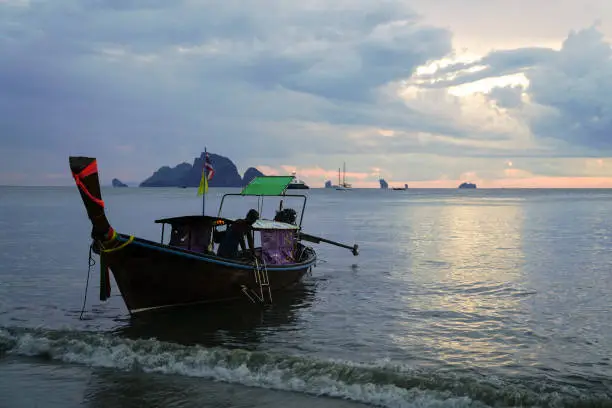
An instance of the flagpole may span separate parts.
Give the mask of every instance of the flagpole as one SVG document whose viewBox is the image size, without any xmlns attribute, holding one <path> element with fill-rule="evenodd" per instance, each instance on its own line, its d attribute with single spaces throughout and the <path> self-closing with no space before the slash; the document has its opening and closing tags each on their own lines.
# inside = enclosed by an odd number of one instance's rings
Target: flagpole
<svg viewBox="0 0 612 408">
<path fill-rule="evenodd" d="M 207 176 L 208 178 L 207 171 L 206 160 L 207 150 L 205 146 L 204 153 L 204 160 L 203 167 L 204 177 L 207 183 Z M 206 201 L 206 193 L 205 191 L 203 195 L 202 193 L 202 215 L 205 215 Z"/>
</svg>

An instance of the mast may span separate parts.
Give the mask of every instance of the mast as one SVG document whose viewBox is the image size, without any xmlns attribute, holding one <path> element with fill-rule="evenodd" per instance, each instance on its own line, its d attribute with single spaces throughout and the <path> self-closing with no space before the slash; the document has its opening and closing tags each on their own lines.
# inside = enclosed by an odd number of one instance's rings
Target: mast
<svg viewBox="0 0 612 408">
<path fill-rule="evenodd" d="M 204 153 L 203 171 L 204 173 L 205 183 L 208 183 L 208 178 L 206 162 L 207 153 L 207 149 L 205 146 Z M 205 215 L 206 203 L 206 192 L 207 194 L 206 190 L 202 196 L 202 215 Z"/>
</svg>

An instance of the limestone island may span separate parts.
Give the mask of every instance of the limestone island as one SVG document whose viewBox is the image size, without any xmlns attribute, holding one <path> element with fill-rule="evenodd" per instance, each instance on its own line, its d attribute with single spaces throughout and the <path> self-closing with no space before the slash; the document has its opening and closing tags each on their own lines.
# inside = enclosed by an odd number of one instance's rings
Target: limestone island
<svg viewBox="0 0 612 408">
<path fill-rule="evenodd" d="M 465 183 L 461 183 L 458 188 L 461 189 L 473 189 L 477 188 L 476 184 L 467 182 L 463 182 Z"/>
<path fill-rule="evenodd" d="M 117 178 L 113 178 L 112 181 L 112 186 L 115 187 L 127 187 L 129 186 L 118 179 Z"/>
<path fill-rule="evenodd" d="M 198 187 L 200 182 L 205 156 L 203 151 L 200 156 L 194 159 L 193 164 L 184 162 L 173 167 L 165 166 L 161 167 L 148 178 L 139 184 L 140 187 Z M 214 176 L 209 182 L 209 187 L 245 187 L 255 176 L 263 176 L 264 174 L 255 168 L 251 167 L 246 170 L 243 176 L 240 175 L 235 164 L 229 158 L 209 152 L 210 163 L 213 167 L 215 172 Z"/>
</svg>

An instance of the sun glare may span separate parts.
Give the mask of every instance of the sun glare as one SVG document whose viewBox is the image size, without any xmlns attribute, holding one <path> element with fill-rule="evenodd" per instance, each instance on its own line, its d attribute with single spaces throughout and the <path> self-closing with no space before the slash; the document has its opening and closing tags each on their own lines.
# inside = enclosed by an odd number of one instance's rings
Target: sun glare
<svg viewBox="0 0 612 408">
<path fill-rule="evenodd" d="M 454 64 L 468 64 L 473 63 L 479 60 L 481 56 L 474 54 L 465 53 L 449 58 L 444 58 L 424 65 L 417 68 L 410 82 L 417 85 L 423 81 L 433 83 L 443 80 L 448 81 L 455 79 L 460 73 L 474 73 L 487 68 L 482 65 L 476 65 L 462 68 L 459 66 L 457 72 L 441 73 L 438 79 L 435 74 Z M 487 78 L 473 82 L 449 87 L 447 92 L 454 96 L 466 96 L 478 93 L 487 93 L 496 87 L 514 86 L 519 85 L 527 87 L 530 83 L 523 73 L 516 73 L 518 74 L 507 75 L 499 77 Z"/>
<path fill-rule="evenodd" d="M 474 54 L 463 53 L 465 54 L 457 55 L 452 58 L 443 58 L 429 63 L 421 66 L 417 68 L 414 75 L 418 77 L 419 76 L 431 75 L 435 73 L 439 70 L 445 68 L 454 64 L 466 64 L 474 62 L 481 58 L 481 56 Z"/>
</svg>

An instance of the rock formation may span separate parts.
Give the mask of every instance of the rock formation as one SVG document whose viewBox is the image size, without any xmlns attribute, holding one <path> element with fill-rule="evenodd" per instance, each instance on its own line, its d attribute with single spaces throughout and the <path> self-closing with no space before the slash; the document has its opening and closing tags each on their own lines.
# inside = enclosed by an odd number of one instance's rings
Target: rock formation
<svg viewBox="0 0 612 408">
<path fill-rule="evenodd" d="M 470 189 L 477 188 L 476 184 L 467 182 L 463 182 L 465 183 L 461 183 L 458 188 L 463 189 Z"/>
<path fill-rule="evenodd" d="M 172 168 L 168 166 L 164 166 L 159 169 L 151 176 L 145 180 L 140 185 L 140 187 L 175 187 L 185 185 L 184 181 L 193 167 L 187 163 L 182 163 Z"/>
<path fill-rule="evenodd" d="M 255 168 L 251 167 L 250 167 L 245 171 L 242 182 L 243 182 L 243 185 L 246 185 L 256 177 L 265 175 Z"/>
<path fill-rule="evenodd" d="M 199 157 L 195 158 L 193 164 L 186 163 L 182 163 L 174 167 L 163 166 L 147 179 L 140 183 L 140 187 L 198 187 L 200 182 L 204 161 L 204 152 Z M 229 158 L 219 155 L 213 153 L 209 153 L 210 161 L 215 171 L 213 178 L 209 182 L 209 187 L 241 187 L 246 185 L 255 175 L 264 175 L 256 169 L 250 167 L 245 173 L 244 178 L 239 175 L 236 165 Z"/>
<path fill-rule="evenodd" d="M 112 186 L 115 187 L 128 187 L 128 185 L 122 182 L 118 179 L 117 178 L 113 178 L 112 181 Z"/>
</svg>

